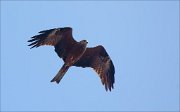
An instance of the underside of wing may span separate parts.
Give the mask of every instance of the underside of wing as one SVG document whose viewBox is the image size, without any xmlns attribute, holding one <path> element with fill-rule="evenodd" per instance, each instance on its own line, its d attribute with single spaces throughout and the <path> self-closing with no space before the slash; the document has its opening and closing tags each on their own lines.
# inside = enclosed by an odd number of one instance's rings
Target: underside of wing
<svg viewBox="0 0 180 112">
<path fill-rule="evenodd" d="M 110 90 L 111 92 L 111 90 L 114 86 L 113 85 L 115 81 L 114 78 L 115 71 L 113 63 L 103 46 L 96 46 L 98 47 L 91 48 L 87 48 L 86 51 L 79 61 L 74 64 L 74 66 L 81 67 L 92 67 L 97 73 L 101 79 L 102 84 L 104 85 L 106 90 Z"/>
<path fill-rule="evenodd" d="M 58 44 L 61 40 L 67 40 L 65 39 L 75 40 L 72 37 L 72 28 L 68 27 L 64 27 L 66 28 L 57 28 L 46 30 L 45 30 L 38 32 L 41 34 L 36 35 L 30 38 L 32 39 L 28 40 L 28 42 L 32 42 L 27 46 L 33 46 L 30 48 L 38 47 L 44 45 L 49 45 L 54 46 Z"/>
<path fill-rule="evenodd" d="M 96 60 L 92 66 L 93 66 L 93 68 L 97 73 L 101 79 L 102 84 L 105 86 L 106 92 L 109 88 L 110 92 L 113 87 L 114 89 L 114 86 L 113 85 L 115 81 L 114 80 L 114 75 L 115 71 L 114 70 L 114 66 L 110 58 L 108 57 L 103 58 L 105 59 L 98 58 L 94 59 Z"/>
<path fill-rule="evenodd" d="M 31 48 L 37 47 L 41 46 L 46 45 L 54 46 L 55 47 L 55 51 L 61 59 L 62 57 L 64 61 L 65 60 L 69 52 L 73 46 L 73 45 L 77 43 L 74 39 L 72 35 L 72 28 L 68 27 L 65 27 L 61 28 L 57 28 L 46 30 L 40 31 L 39 33 L 41 34 L 33 36 L 29 41 L 28 39 L 28 42 L 32 42 L 27 46 L 32 46 Z"/>
<path fill-rule="evenodd" d="M 93 60 L 93 56 L 95 56 L 91 53 L 94 52 L 94 48 L 87 48 L 85 52 L 80 59 L 81 60 L 79 60 L 72 66 L 80 67 L 84 67 L 82 68 L 87 67 L 91 67 L 91 66 Z"/>
</svg>

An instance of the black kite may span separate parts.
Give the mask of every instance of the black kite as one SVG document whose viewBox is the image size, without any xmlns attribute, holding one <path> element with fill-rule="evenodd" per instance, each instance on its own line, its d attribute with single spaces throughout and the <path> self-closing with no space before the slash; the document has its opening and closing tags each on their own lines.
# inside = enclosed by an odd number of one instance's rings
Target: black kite
<svg viewBox="0 0 180 112">
<path fill-rule="evenodd" d="M 102 84 L 105 85 L 106 92 L 109 88 L 110 92 L 112 87 L 113 89 L 113 85 L 115 81 L 114 78 L 115 70 L 112 61 L 103 46 L 99 45 L 95 47 L 89 48 L 86 47 L 88 42 L 85 40 L 78 42 L 77 41 L 73 39 L 72 32 L 72 28 L 68 27 L 63 27 L 65 28 L 56 28 L 48 30 L 40 31 L 39 33 L 41 34 L 33 36 L 28 42 L 32 42 L 28 45 L 33 47 L 30 48 L 38 47 L 44 45 L 50 45 L 55 47 L 55 51 L 59 57 L 63 59 L 64 63 L 64 64 L 57 74 L 50 82 L 54 82 L 59 83 L 62 78 L 69 68 L 69 67 L 73 66 L 80 67 L 92 67 L 97 73 L 101 79 Z"/>
</svg>

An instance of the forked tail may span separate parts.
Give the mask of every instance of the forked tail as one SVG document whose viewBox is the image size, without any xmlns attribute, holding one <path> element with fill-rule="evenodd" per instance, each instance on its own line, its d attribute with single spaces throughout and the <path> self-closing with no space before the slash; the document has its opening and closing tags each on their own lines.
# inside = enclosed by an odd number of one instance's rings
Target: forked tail
<svg viewBox="0 0 180 112">
<path fill-rule="evenodd" d="M 69 68 L 70 67 L 64 64 L 61 68 L 57 74 L 51 81 L 52 82 L 56 82 L 58 84 L 65 74 Z"/>
</svg>

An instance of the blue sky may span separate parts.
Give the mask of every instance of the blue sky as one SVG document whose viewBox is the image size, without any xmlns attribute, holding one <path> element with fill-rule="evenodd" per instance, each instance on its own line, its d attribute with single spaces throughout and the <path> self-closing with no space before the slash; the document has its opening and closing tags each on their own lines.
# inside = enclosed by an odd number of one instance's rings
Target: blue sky
<svg viewBox="0 0 180 112">
<path fill-rule="evenodd" d="M 87 110 L 92 111 L 109 110 L 118 111 L 179 111 L 179 32 L 179 1 L 112 1 L 85 1 L 60 1 L 37 1 L 39 2 L 28 1 L 24 2 L 20 1 L 1 1 L 1 111 L 62 111 L 69 110 L 83 111 Z M 69 69 L 59 85 L 49 82 L 62 66 L 63 62 L 54 51 L 54 47 L 46 46 L 30 50 L 28 46 L 27 40 L 32 36 L 36 35 L 39 31 L 51 28 L 69 26 L 73 28 L 73 32 L 74 38 L 78 41 L 84 39 L 88 40 L 88 47 L 96 46 L 100 44 L 104 46 L 112 59 L 114 63 L 116 71 L 115 76 L 115 88 L 110 92 L 106 92 L 99 78 L 93 70 L 89 68 L 81 68 L 73 67 Z"/>
</svg>

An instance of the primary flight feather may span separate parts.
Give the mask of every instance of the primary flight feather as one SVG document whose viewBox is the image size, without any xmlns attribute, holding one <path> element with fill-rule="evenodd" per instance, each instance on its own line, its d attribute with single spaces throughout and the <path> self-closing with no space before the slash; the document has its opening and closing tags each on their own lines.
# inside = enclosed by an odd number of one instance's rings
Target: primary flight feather
<svg viewBox="0 0 180 112">
<path fill-rule="evenodd" d="M 115 69 L 113 63 L 111 59 L 105 49 L 102 45 L 99 45 L 95 47 L 88 48 L 87 45 L 88 42 L 85 40 L 78 42 L 73 38 L 72 33 L 72 28 L 68 27 L 65 27 L 61 28 L 57 28 L 41 31 L 40 30 L 39 35 L 32 36 L 31 39 L 27 41 L 30 42 L 29 46 L 33 46 L 31 48 L 47 45 L 53 46 L 55 47 L 55 51 L 59 57 L 63 59 L 64 63 L 63 65 L 57 74 L 50 82 L 54 82 L 59 83 L 67 71 L 71 66 L 82 67 L 90 67 L 94 69 L 101 79 L 102 84 L 105 86 L 106 91 L 108 90 L 112 91 L 110 90 L 115 87 L 113 85 L 115 81 L 114 77 L 115 71 Z"/>
</svg>

